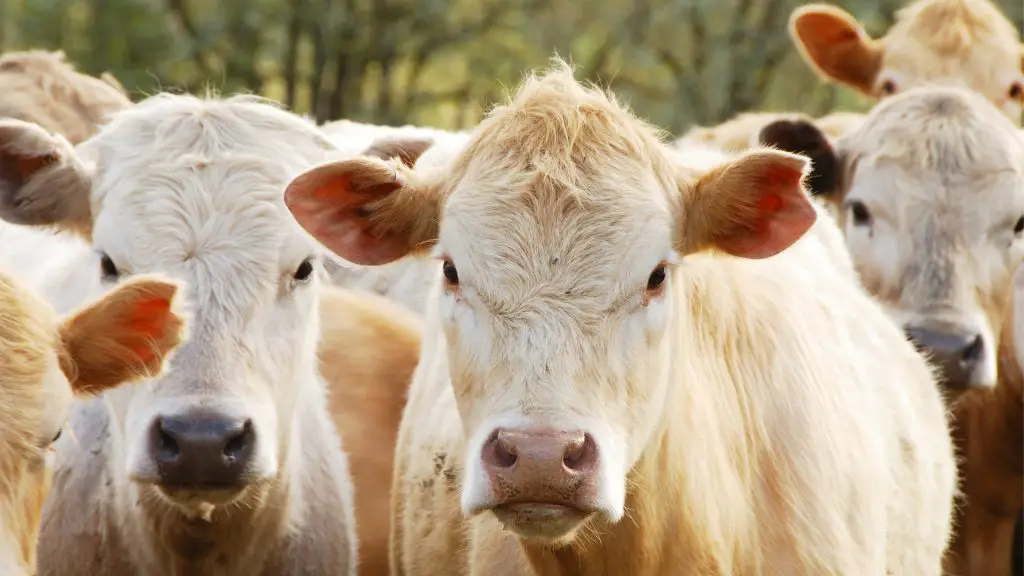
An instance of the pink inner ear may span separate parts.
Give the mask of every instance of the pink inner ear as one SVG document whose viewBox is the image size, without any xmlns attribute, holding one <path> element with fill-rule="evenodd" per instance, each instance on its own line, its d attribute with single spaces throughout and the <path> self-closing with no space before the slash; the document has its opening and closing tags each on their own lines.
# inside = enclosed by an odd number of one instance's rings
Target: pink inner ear
<svg viewBox="0 0 1024 576">
<path fill-rule="evenodd" d="M 816 220 L 816 213 L 803 193 L 800 185 L 801 171 L 790 166 L 775 165 L 767 167 L 757 182 L 760 194 L 747 215 L 748 220 L 717 242 L 719 248 L 736 256 L 755 259 L 771 257 L 786 249 L 802 236 Z"/>
<path fill-rule="evenodd" d="M 133 332 L 133 339 L 143 337 L 157 340 L 161 338 L 166 325 L 166 319 L 171 303 L 167 298 L 156 297 L 139 300 L 135 303 L 130 328 Z M 154 356 L 154 352 L 147 341 L 143 341 L 141 346 L 131 346 L 134 353 L 143 361 L 150 361 Z"/>
</svg>

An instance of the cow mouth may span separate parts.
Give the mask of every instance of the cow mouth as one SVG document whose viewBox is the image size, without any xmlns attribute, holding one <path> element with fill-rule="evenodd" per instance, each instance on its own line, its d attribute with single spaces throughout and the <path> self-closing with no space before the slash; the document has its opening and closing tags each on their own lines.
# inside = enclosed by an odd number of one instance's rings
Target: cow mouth
<svg viewBox="0 0 1024 576">
<path fill-rule="evenodd" d="M 197 518 L 207 517 L 215 510 L 237 504 L 244 500 L 254 499 L 253 490 L 255 486 L 244 484 L 180 484 L 142 483 L 154 492 L 159 499 Z"/>
<path fill-rule="evenodd" d="M 595 512 L 571 504 L 565 503 L 519 501 L 519 502 L 501 504 L 491 509 L 500 522 L 509 530 L 524 538 L 551 541 L 563 540 L 572 536 L 575 532 Z"/>
</svg>

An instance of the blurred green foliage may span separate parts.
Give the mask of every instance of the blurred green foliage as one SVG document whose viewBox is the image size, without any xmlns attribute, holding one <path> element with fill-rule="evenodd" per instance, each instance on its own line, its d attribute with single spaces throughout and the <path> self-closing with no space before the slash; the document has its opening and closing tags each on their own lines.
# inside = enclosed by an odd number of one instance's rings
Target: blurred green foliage
<svg viewBox="0 0 1024 576">
<path fill-rule="evenodd" d="M 137 99 L 160 90 L 251 92 L 267 95 L 320 120 L 343 118 L 387 124 L 415 123 L 450 128 L 470 126 L 530 69 L 545 65 L 554 53 L 571 58 L 581 75 L 613 87 L 640 115 L 677 134 L 691 124 L 712 124 L 745 110 L 799 109 L 816 115 L 835 109 L 863 109 L 869 103 L 848 89 L 822 83 L 799 58 L 786 32 L 787 15 L 804 0 L 0 0 L 0 49 L 63 49 L 80 70 L 94 74 L 110 70 Z M 841 5 L 861 20 L 872 35 L 881 35 L 888 27 L 902 0 L 842 0 Z M 998 0 L 1005 13 L 1024 30 L 1024 4 L 1019 0 Z"/>
</svg>

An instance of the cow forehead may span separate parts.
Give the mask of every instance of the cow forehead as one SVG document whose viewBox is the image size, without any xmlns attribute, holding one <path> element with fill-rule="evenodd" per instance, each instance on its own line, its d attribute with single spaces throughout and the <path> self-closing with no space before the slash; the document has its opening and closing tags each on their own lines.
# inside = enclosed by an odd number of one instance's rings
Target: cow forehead
<svg viewBox="0 0 1024 576">
<path fill-rule="evenodd" d="M 658 186 L 654 179 L 638 173 L 629 178 L 594 176 L 571 183 L 534 171 L 517 174 L 515 178 L 468 180 L 448 197 L 442 217 L 441 248 L 467 273 L 477 289 L 507 305 L 514 301 L 547 296 L 568 300 L 592 300 L 597 307 L 611 306 L 622 285 L 638 275 L 646 276 L 671 249 L 673 222 L 670 205 L 665 195 L 654 193 Z"/>
<path fill-rule="evenodd" d="M 291 174 L 286 168 L 259 158 L 244 156 L 229 156 L 210 159 L 186 156 L 177 160 L 129 169 L 108 170 L 98 176 L 98 217 L 94 237 L 99 248 L 128 260 L 141 269 L 156 269 L 195 259 L 228 261 L 275 274 L 280 265 L 308 256 L 314 249 L 313 244 L 289 216 L 283 202 L 283 191 Z"/>
</svg>

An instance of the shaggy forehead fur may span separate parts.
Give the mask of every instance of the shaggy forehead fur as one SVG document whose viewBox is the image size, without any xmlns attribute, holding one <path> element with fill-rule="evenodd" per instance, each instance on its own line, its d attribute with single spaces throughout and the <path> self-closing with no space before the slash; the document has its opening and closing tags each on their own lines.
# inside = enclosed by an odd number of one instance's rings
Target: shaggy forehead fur
<svg viewBox="0 0 1024 576">
<path fill-rule="evenodd" d="M 870 113 L 866 122 L 840 142 L 839 147 L 862 160 L 866 157 L 891 162 L 908 171 L 923 175 L 935 171 L 946 181 L 954 175 L 982 179 L 1003 171 L 1019 172 L 1023 163 L 1021 142 L 1015 126 L 980 96 L 972 91 L 950 87 L 911 90 L 880 102 Z"/>
<path fill-rule="evenodd" d="M 994 76 L 1008 69 L 1019 69 L 1021 65 L 1021 53 L 1020 34 L 999 9 L 988 0 L 927 0 L 913 3 L 898 13 L 896 22 L 884 39 L 886 64 L 913 73 L 920 78 L 935 79 L 958 77 L 971 82 L 970 86 L 997 86 L 1002 97 L 1008 79 Z"/>
<path fill-rule="evenodd" d="M 668 221 L 668 201 L 663 193 L 672 179 L 672 169 L 663 154 L 659 132 L 635 118 L 609 94 L 577 84 L 567 64 L 557 63 L 552 71 L 540 77 L 530 76 L 509 104 L 493 110 L 475 131 L 473 140 L 454 163 L 447 183 L 444 226 L 454 228 L 450 235 L 442 233 L 443 248 L 454 251 L 453 245 L 467 243 L 465 252 L 457 250 L 456 263 L 470 259 L 476 272 L 472 279 L 485 302 L 500 289 L 506 313 L 530 300 L 551 302 L 598 297 L 618 281 L 618 274 L 631 263 L 623 261 L 623 255 L 637 248 L 653 219 Z M 643 266 L 654 266 L 658 262 L 643 262 Z"/>
<path fill-rule="evenodd" d="M 115 226 L 99 226 L 96 232 L 108 249 L 130 250 L 135 265 L 144 267 L 186 260 L 200 253 L 214 258 L 232 256 L 239 273 L 247 273 L 240 265 L 251 266 L 251 272 L 264 275 L 277 266 L 277 254 L 266 254 L 265 249 L 278 250 L 287 234 L 299 232 L 283 207 L 282 190 L 290 179 L 313 164 L 323 161 L 334 149 L 313 124 L 256 97 L 239 96 L 223 100 L 162 93 L 118 114 L 96 137 L 79 147 L 98 162 L 92 196 L 93 213 L 120 223 Z"/>
</svg>

